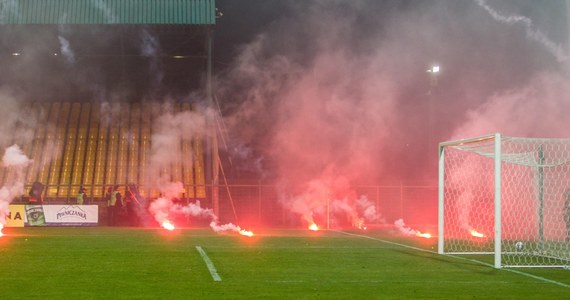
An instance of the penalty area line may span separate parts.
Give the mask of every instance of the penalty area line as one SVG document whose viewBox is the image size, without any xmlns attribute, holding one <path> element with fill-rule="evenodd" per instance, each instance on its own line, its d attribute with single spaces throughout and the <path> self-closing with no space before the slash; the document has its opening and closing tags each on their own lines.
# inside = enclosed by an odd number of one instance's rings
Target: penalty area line
<svg viewBox="0 0 570 300">
<path fill-rule="evenodd" d="M 200 247 L 202 246 L 196 246 L 196 248 L 206 265 L 214 281 L 223 281 L 217 272 L 217 271 L 213 263 L 202 248 Z"/>
<path fill-rule="evenodd" d="M 331 230 L 332 231 L 352 236 L 364 238 L 378 241 L 389 244 L 395 245 L 406 248 L 429 253 L 441 255 L 435 251 L 420 248 L 398 243 L 376 238 L 371 237 L 363 235 L 355 234 L 343 231 Z M 567 288 L 570 288 L 570 285 L 560 282 L 542 277 L 528 273 L 513 269 L 507 268 L 503 268 L 499 269 L 502 270 L 524 276 L 532 278 L 536 280 L 556 285 Z M 473 259 L 457 256 L 444 254 L 440 254 L 444 256 L 455 259 L 467 261 L 475 263 L 494 268 L 494 265 Z"/>
</svg>

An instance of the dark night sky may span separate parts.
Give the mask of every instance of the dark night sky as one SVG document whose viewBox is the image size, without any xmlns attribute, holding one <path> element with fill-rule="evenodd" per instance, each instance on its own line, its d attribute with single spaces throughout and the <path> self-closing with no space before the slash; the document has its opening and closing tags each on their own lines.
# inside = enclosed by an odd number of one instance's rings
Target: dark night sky
<svg viewBox="0 0 570 300">
<path fill-rule="evenodd" d="M 267 0 L 235 1 L 226 0 L 218 0 L 215 5 L 223 15 L 221 18 L 217 19 L 214 41 L 214 66 L 217 71 L 221 71 L 229 65 L 239 49 L 240 45 L 251 42 L 255 35 L 262 33 L 270 23 L 278 19 L 293 13 L 287 3 L 291 1 Z"/>
</svg>

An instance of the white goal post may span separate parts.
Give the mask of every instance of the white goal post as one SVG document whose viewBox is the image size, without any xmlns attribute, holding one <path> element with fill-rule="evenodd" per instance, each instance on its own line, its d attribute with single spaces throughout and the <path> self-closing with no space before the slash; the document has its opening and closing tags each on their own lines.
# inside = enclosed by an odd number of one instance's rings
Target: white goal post
<svg viewBox="0 0 570 300">
<path fill-rule="evenodd" d="M 498 133 L 465 139 L 439 143 L 438 254 L 479 254 L 494 255 L 494 267 L 561 267 L 568 268 L 570 264 L 570 139 L 562 138 L 527 138 L 503 136 Z"/>
</svg>

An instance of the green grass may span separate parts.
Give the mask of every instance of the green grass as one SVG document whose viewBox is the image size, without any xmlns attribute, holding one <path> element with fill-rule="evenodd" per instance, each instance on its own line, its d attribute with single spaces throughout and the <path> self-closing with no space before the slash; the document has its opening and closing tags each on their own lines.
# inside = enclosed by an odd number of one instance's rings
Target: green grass
<svg viewBox="0 0 570 300">
<path fill-rule="evenodd" d="M 472 260 L 443 256 L 433 253 L 436 240 L 410 239 L 399 238 L 382 231 L 365 232 L 367 237 L 332 231 L 313 232 L 290 230 L 268 230 L 252 238 L 232 235 L 218 235 L 207 229 L 183 229 L 170 232 L 158 229 L 92 227 L 88 228 L 8 228 L 3 231 L 8 234 L 0 239 L 0 299 L 284 299 L 471 299 L 475 298 L 562 299 L 570 297 L 570 271 L 558 269 L 497 270 Z M 214 265 L 222 280 L 215 282 L 195 246 L 201 246 Z"/>
</svg>

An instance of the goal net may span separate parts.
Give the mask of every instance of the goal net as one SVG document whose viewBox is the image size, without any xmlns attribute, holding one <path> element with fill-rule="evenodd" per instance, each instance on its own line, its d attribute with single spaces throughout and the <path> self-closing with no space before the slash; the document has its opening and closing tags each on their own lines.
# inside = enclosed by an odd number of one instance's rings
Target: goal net
<svg viewBox="0 0 570 300">
<path fill-rule="evenodd" d="M 570 260 L 570 139 L 532 138 L 509 137 L 495 134 L 473 138 L 439 143 L 439 216 L 438 253 L 443 254 L 485 254 L 494 255 L 494 267 L 569 267 Z"/>
</svg>

